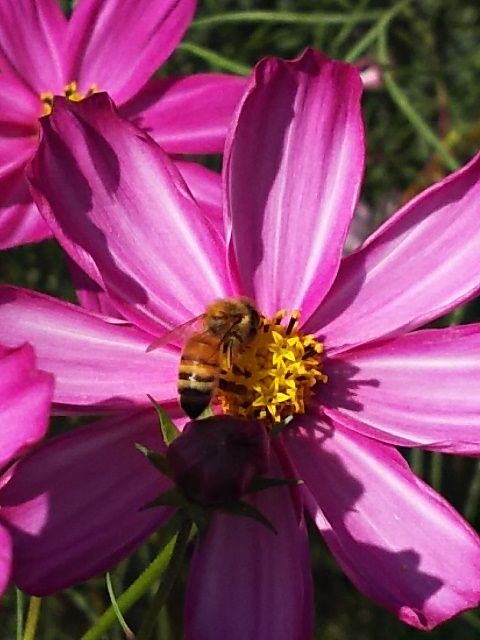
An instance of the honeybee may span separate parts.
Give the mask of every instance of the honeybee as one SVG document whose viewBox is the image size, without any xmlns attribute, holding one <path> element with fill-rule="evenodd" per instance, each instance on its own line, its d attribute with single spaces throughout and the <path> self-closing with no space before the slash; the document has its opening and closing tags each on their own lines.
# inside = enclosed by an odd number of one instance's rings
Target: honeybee
<svg viewBox="0 0 480 640">
<path fill-rule="evenodd" d="M 176 328 L 150 345 L 146 351 L 151 351 L 161 345 L 172 341 L 173 336 L 188 329 L 190 333 L 186 340 L 181 354 L 177 389 L 178 388 L 180 406 L 191 419 L 195 419 L 209 406 L 218 384 L 222 355 L 226 358 L 227 368 L 231 367 L 233 358 L 236 353 L 251 342 L 259 330 L 261 322 L 260 314 L 252 303 L 247 298 L 227 298 L 214 301 L 207 308 L 205 313 Z M 199 324 L 199 330 L 195 329 Z"/>
</svg>

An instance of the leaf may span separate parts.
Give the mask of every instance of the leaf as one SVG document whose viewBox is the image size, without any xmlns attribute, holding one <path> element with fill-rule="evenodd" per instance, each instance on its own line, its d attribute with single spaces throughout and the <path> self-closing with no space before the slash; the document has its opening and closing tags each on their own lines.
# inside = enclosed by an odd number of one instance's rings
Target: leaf
<svg viewBox="0 0 480 640">
<path fill-rule="evenodd" d="M 279 533 L 278 532 L 267 518 L 257 509 L 248 503 L 243 501 L 239 501 L 229 505 L 225 505 L 218 508 L 217 510 L 228 514 L 251 518 L 262 524 L 275 534 Z"/>
<path fill-rule="evenodd" d="M 171 478 L 171 469 L 169 464 L 165 456 L 155 451 L 149 449 L 143 445 L 139 443 L 135 443 L 135 446 L 153 465 L 159 472 L 168 477 Z"/>
<path fill-rule="evenodd" d="M 156 507 L 163 506 L 181 508 L 186 508 L 189 506 L 189 502 L 178 488 L 173 488 L 164 492 L 153 500 L 140 507 L 141 511 Z"/>
<path fill-rule="evenodd" d="M 192 502 L 186 507 L 186 511 L 188 515 L 196 526 L 200 535 L 204 535 L 206 532 L 211 519 L 211 512 L 205 508 L 199 505 Z"/>
<path fill-rule="evenodd" d="M 147 395 L 152 403 L 157 413 L 159 419 L 162 435 L 166 446 L 169 446 L 181 433 L 176 426 L 170 419 L 168 415 L 162 407 L 157 403 L 153 397 L 148 394 Z"/>
<path fill-rule="evenodd" d="M 280 422 L 275 424 L 270 431 L 270 437 L 275 437 L 279 435 L 283 429 L 289 425 L 293 419 L 293 416 L 287 416 L 285 419 Z"/>
<path fill-rule="evenodd" d="M 303 480 L 295 478 L 277 478 L 259 477 L 255 477 L 251 483 L 246 493 L 252 493 L 262 491 L 266 489 L 282 486 L 297 486 L 303 484 Z"/>
<path fill-rule="evenodd" d="M 198 416 L 197 420 L 202 420 L 210 417 L 214 415 L 215 415 L 210 405 L 208 405 L 200 415 L 201 416 Z"/>
</svg>

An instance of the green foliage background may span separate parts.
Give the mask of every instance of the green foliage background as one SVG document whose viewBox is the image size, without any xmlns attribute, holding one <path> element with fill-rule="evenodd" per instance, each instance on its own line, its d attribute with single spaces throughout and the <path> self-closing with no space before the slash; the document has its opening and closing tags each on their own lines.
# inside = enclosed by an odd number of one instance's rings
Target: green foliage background
<svg viewBox="0 0 480 640">
<path fill-rule="evenodd" d="M 181 74 L 217 70 L 245 73 L 260 58 L 268 54 L 294 58 L 305 46 L 314 45 L 333 57 L 354 61 L 361 57 L 381 64 L 386 73 L 383 87 L 365 93 L 364 110 L 368 139 L 368 162 L 362 198 L 370 208 L 377 224 L 400 202 L 472 157 L 480 145 L 480 5 L 477 0 L 423 0 L 400 2 L 373 0 L 200 0 L 197 15 L 184 41 L 160 73 Z M 338 568 L 312 526 L 311 533 L 316 605 L 316 638 L 324 640 L 371 640 L 379 638 L 414 640 L 425 635 L 406 626 L 359 594 Z M 68 640 L 79 638 L 110 603 L 103 578 L 99 578 L 43 601 L 37 640 Z M 74 299 L 62 254 L 53 241 L 36 246 L 24 247 L 1 253 L 0 281 L 33 288 L 67 299 Z M 460 510 L 479 528 L 480 468 L 477 461 L 416 452 L 410 460 L 416 471 L 443 493 Z M 113 572 L 114 590 L 119 595 L 157 553 L 155 537 Z M 480 614 L 473 612 L 455 619 L 429 635 L 434 640 L 472 640 L 480 634 Z M 179 585 L 159 621 L 156 638 L 164 640 L 181 639 L 181 589 Z M 8 639 L 16 637 L 16 595 L 13 588 L 7 593 L 0 615 L 0 636 Z M 476 300 L 436 325 L 480 320 L 480 311 Z M 127 613 L 127 621 L 135 629 L 148 605 L 147 597 Z M 118 625 L 114 625 L 104 637 L 117 640 L 124 637 Z M 55 421 L 53 430 L 70 428 L 65 422 Z M 220 159 L 208 160 L 219 168 Z"/>
</svg>

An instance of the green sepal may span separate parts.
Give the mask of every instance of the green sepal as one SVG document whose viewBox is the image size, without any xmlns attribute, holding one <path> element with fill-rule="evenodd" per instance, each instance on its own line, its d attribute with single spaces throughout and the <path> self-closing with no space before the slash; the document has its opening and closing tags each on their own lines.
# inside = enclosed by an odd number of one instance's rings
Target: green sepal
<svg viewBox="0 0 480 640">
<path fill-rule="evenodd" d="M 159 419 L 161 430 L 162 435 L 166 446 L 169 446 L 181 433 L 176 426 L 170 419 L 168 415 L 162 407 L 157 403 L 153 397 L 148 394 L 147 395 L 152 403 L 157 413 Z"/>
<path fill-rule="evenodd" d="M 200 415 L 201 416 L 198 416 L 197 420 L 202 420 L 211 417 L 215 415 L 210 405 L 208 405 Z"/>
<path fill-rule="evenodd" d="M 149 449 L 143 445 L 139 443 L 135 443 L 135 447 L 149 460 L 158 471 L 167 477 L 171 478 L 171 470 L 167 460 L 165 456 L 155 451 Z"/>
<path fill-rule="evenodd" d="M 283 420 L 273 426 L 269 433 L 270 437 L 275 437 L 279 435 L 292 421 L 293 419 L 293 415 L 289 415 L 291 416 L 288 416 Z"/>
<path fill-rule="evenodd" d="M 255 477 L 251 483 L 246 493 L 253 493 L 265 490 L 271 488 L 282 486 L 297 486 L 303 484 L 303 480 L 294 478 L 277 478 L 259 477 Z"/>
<path fill-rule="evenodd" d="M 179 508 L 188 508 L 189 502 L 178 488 L 172 488 L 162 493 L 155 499 L 147 503 L 140 508 L 141 511 L 156 507 L 163 506 Z"/>
<path fill-rule="evenodd" d="M 203 536 L 206 532 L 212 516 L 211 512 L 204 507 L 192 502 L 191 501 L 185 509 L 186 513 L 196 526 L 198 530 L 199 534 Z"/>
<path fill-rule="evenodd" d="M 252 519 L 262 524 L 275 534 L 279 533 L 278 532 L 268 519 L 257 509 L 247 502 L 242 501 L 238 501 L 228 505 L 223 505 L 216 508 L 217 511 L 232 515 L 235 515 Z"/>
</svg>

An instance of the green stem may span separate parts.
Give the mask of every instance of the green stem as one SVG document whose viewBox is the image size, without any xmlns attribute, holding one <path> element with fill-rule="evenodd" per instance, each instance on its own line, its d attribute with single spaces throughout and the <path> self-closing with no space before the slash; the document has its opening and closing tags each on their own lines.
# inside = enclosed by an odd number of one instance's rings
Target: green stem
<svg viewBox="0 0 480 640">
<path fill-rule="evenodd" d="M 30 602 L 28 611 L 27 618 L 23 640 L 34 640 L 38 623 L 42 599 L 33 595 L 30 599 Z"/>
<path fill-rule="evenodd" d="M 466 304 L 456 308 L 450 315 L 450 320 L 449 325 L 452 326 L 456 325 L 461 324 L 463 320 L 466 313 L 467 308 Z"/>
<path fill-rule="evenodd" d="M 169 594 L 178 577 L 184 558 L 192 526 L 191 519 L 184 517 L 178 534 L 173 552 L 168 566 L 152 603 L 144 619 L 141 627 L 136 637 L 139 640 L 149 640 L 158 618 L 158 614 L 164 605 Z"/>
<path fill-rule="evenodd" d="M 23 593 L 20 589 L 16 588 L 16 640 L 22 640 L 24 624 L 24 597 Z"/>
<path fill-rule="evenodd" d="M 480 631 L 480 619 L 477 615 L 477 614 L 472 611 L 471 611 L 463 614 L 462 614 L 461 618 L 474 628 Z"/>
<path fill-rule="evenodd" d="M 158 545 L 162 550 L 151 564 L 117 600 L 118 609 L 124 614 L 138 601 L 158 578 L 164 573 L 169 562 L 174 548 L 175 541 L 174 536 L 178 530 L 179 524 L 178 519 L 175 514 L 166 524 L 160 532 Z M 110 606 L 101 616 L 93 626 L 82 636 L 81 640 L 101 640 L 110 627 L 117 622 L 114 606 Z"/>
<path fill-rule="evenodd" d="M 111 603 L 114 609 L 117 620 L 120 625 L 127 640 L 135 640 L 135 636 L 131 630 L 126 622 L 117 602 L 112 583 L 111 578 L 111 574 L 107 572 L 106 578 L 106 582 L 107 588 Z"/>
<path fill-rule="evenodd" d="M 441 489 L 442 472 L 443 462 L 443 457 L 441 453 L 433 452 L 431 458 L 430 481 L 433 488 L 440 492 Z"/>
<path fill-rule="evenodd" d="M 411 0 L 404 0 L 397 3 L 390 9 L 382 13 L 381 17 L 356 43 L 350 50 L 345 57 L 346 62 L 353 62 L 376 40 L 379 35 L 385 31 L 389 23 Z"/>
<path fill-rule="evenodd" d="M 422 138 L 436 150 L 448 169 L 452 171 L 456 170 L 459 166 L 456 160 L 445 147 L 434 132 L 412 106 L 408 98 L 396 83 L 391 72 L 387 66 L 389 62 L 388 57 L 387 48 L 386 31 L 382 30 L 379 35 L 378 44 L 378 56 L 380 64 L 384 65 L 383 80 L 392 100 L 408 120 L 412 126 Z"/>
<path fill-rule="evenodd" d="M 177 45 L 177 50 L 180 50 L 188 52 L 208 62 L 212 67 L 229 71 L 241 75 L 248 75 L 252 69 L 249 66 L 238 63 L 216 53 L 216 52 L 193 43 L 184 41 Z"/>
<path fill-rule="evenodd" d="M 324 13 L 318 12 L 306 13 L 282 11 L 275 12 L 271 11 L 254 10 L 250 11 L 234 12 L 215 15 L 197 19 L 191 23 L 190 27 L 200 27 L 222 25 L 229 23 L 240 23 L 245 22 L 268 23 L 299 24 L 315 24 L 319 23 L 328 24 L 341 24 L 366 22 L 375 20 L 384 13 L 380 11 L 368 11 L 351 14 L 345 13 Z"/>
<path fill-rule="evenodd" d="M 463 512 L 467 520 L 472 521 L 476 515 L 479 497 L 480 495 L 480 461 L 478 461 L 476 465 L 475 471 L 472 480 L 471 480 Z"/>
<path fill-rule="evenodd" d="M 413 448 L 415 449 L 411 449 L 411 455 L 410 460 L 412 469 L 417 476 L 421 477 L 423 476 L 424 458 L 424 450 L 417 448 Z"/>
</svg>

